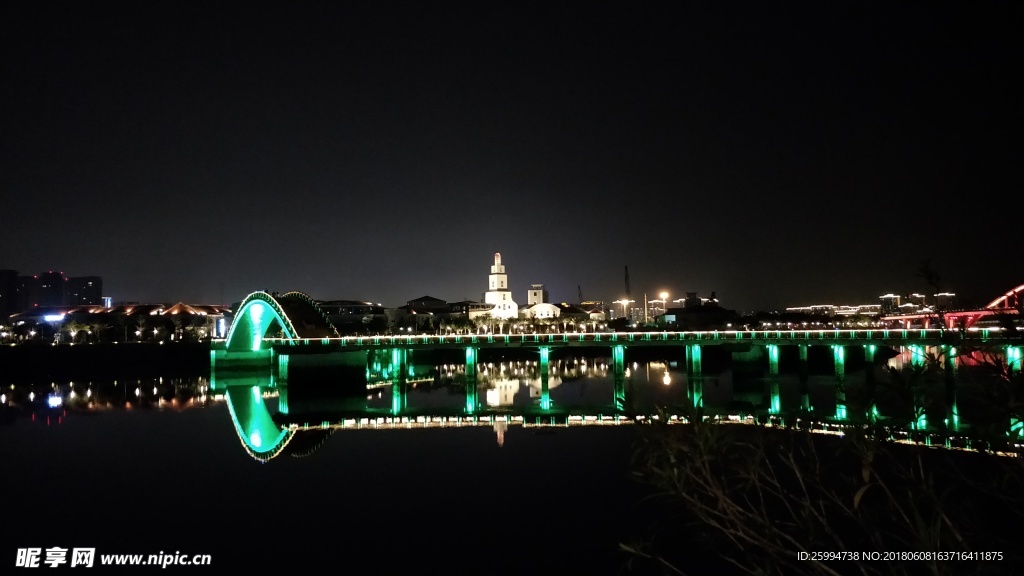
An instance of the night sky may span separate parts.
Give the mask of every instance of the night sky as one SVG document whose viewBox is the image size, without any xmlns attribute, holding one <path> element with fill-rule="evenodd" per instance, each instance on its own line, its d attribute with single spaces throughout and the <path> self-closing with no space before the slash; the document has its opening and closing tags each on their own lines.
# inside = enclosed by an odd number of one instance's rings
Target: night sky
<svg viewBox="0 0 1024 576">
<path fill-rule="evenodd" d="M 941 288 L 981 304 L 1024 282 L 1021 126 L 1024 4 L 1017 2 L 473 2 L 17 2 L 0 6 L 2 150 L 0 154 L 0 267 L 31 274 L 54 269 L 71 276 L 99 275 L 114 301 L 231 303 L 256 290 L 301 290 L 318 299 L 359 299 L 397 306 L 425 294 L 450 301 L 482 299 L 494 252 L 502 252 L 514 298 L 523 305 L 530 284 L 545 283 L 552 300 L 621 299 L 628 265 L 633 300 L 715 291 L 723 306 L 745 311 L 815 304 L 875 304 L 880 294 L 931 291 L 917 273 L 924 260 L 941 274 Z"/>
</svg>

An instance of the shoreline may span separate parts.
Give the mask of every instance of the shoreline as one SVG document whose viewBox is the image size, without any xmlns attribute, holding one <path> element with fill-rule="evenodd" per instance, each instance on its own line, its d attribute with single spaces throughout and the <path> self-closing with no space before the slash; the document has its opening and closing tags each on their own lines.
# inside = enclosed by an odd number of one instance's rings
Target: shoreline
<svg viewBox="0 0 1024 576">
<path fill-rule="evenodd" d="M 37 380 L 41 378 L 55 380 L 133 376 L 206 375 L 210 372 L 209 342 L 144 342 L 139 343 L 43 344 L 30 343 L 0 347 L 0 382 L 7 384 L 21 382 L 25 379 Z"/>
</svg>

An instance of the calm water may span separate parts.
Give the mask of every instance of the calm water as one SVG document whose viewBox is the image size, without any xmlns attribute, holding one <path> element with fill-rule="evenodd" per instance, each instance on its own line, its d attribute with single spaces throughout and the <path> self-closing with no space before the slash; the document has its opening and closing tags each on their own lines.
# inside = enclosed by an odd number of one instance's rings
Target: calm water
<svg viewBox="0 0 1024 576">
<path fill-rule="evenodd" d="M 258 377 L 214 375 L 215 390 L 209 376 L 7 384 L 4 389 L 0 452 L 3 469 L 0 491 L 7 517 L 3 553 L 12 566 L 17 547 L 96 547 L 98 553 L 159 553 L 210 554 L 216 570 L 271 567 L 366 572 L 361 565 L 383 574 L 446 571 L 452 573 L 627 573 L 618 543 L 642 540 L 666 520 L 657 504 L 643 499 L 649 492 L 632 478 L 631 458 L 637 449 L 638 425 L 593 422 L 584 415 L 609 414 L 615 393 L 608 358 L 552 359 L 549 388 L 552 405 L 585 416 L 553 427 L 515 416 L 535 410 L 543 392 L 535 363 L 519 360 L 481 361 L 477 395 L 483 412 L 507 415 L 506 420 L 456 420 L 466 398 L 461 365 L 414 365 L 404 402 L 408 411 L 427 415 L 425 422 L 388 420 L 396 398 L 386 374 L 372 373 L 369 383 L 290 380 L 284 389 Z M 628 363 L 629 399 L 638 410 L 688 402 L 685 362 L 670 358 Z M 765 402 L 765 374 L 734 369 L 704 372 L 704 403 L 724 408 Z M 834 410 L 833 378 L 827 374 L 811 374 L 811 400 L 817 409 Z M 800 403 L 798 377 L 784 373 L 780 392 L 784 408 Z M 260 454 L 283 424 L 300 422 L 280 449 Z M 847 382 L 863 380 L 862 370 L 850 369 Z M 317 430 L 323 420 L 338 426 Z"/>
</svg>

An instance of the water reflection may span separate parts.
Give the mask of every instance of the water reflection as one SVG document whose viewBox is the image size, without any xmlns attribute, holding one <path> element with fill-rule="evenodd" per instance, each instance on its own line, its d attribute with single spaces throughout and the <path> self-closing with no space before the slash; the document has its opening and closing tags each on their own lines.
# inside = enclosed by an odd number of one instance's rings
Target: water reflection
<svg viewBox="0 0 1024 576">
<path fill-rule="evenodd" d="M 516 429 L 631 424 L 653 417 L 660 408 L 681 423 L 694 415 L 747 422 L 767 416 L 800 413 L 835 414 L 839 400 L 862 412 L 870 392 L 872 418 L 905 420 L 916 432 L 950 428 L 951 417 L 964 430 L 993 416 L 1005 425 L 1010 414 L 992 412 L 990 368 L 994 358 L 987 352 L 960 353 L 944 364 L 940 348 L 906 347 L 873 357 L 848 355 L 841 374 L 834 371 L 832 351 L 799 364 L 784 354 L 771 363 L 757 350 L 745 355 L 731 354 L 723 364 L 706 352 L 703 373 L 695 374 L 678 358 L 626 363 L 617 377 L 611 357 L 552 358 L 546 367 L 536 360 L 514 359 L 480 362 L 471 376 L 460 363 L 418 364 L 403 356 L 386 355 L 353 373 L 290 371 L 285 377 L 276 371 L 214 371 L 207 377 L 122 379 L 106 381 L 75 381 L 5 385 L 0 393 L 0 409 L 8 423 L 21 411 L 33 420 L 59 426 L 71 413 L 110 410 L 183 410 L 224 403 L 242 447 L 253 458 L 264 463 L 281 455 L 310 455 L 338 430 L 488 426 L 494 431 L 497 446 L 504 446 Z M 924 369 L 938 364 L 932 388 L 922 389 L 914 377 L 928 384 Z M 955 394 L 950 395 L 950 374 L 956 378 Z M 844 389 L 842 398 L 837 393 L 837 383 Z"/>
</svg>

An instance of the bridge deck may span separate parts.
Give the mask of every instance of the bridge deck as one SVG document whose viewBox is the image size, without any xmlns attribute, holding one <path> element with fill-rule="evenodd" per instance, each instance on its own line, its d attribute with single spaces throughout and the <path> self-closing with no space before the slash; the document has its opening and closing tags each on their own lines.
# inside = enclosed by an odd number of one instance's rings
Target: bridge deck
<svg viewBox="0 0 1024 576">
<path fill-rule="evenodd" d="M 395 348 L 440 349 L 519 347 L 535 348 L 539 347 L 606 346 L 624 345 L 631 346 L 721 345 L 732 344 L 783 345 L 878 345 L 889 346 L 912 345 L 942 345 L 963 346 L 1024 345 L 1024 331 L 1012 332 L 993 328 L 973 330 L 920 329 L 811 330 L 644 332 L 616 332 L 525 334 L 445 335 L 355 336 L 320 338 L 264 338 L 264 345 L 281 349 L 292 347 L 323 347 L 339 350 L 366 350 Z"/>
</svg>

